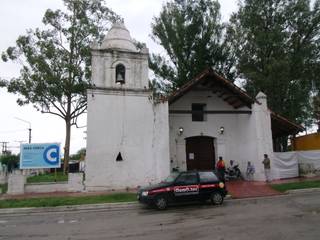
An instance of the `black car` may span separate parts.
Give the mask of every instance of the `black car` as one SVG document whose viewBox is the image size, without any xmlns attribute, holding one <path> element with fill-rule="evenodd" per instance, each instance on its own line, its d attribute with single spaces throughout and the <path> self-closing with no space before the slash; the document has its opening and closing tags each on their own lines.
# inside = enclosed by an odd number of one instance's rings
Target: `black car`
<svg viewBox="0 0 320 240">
<path fill-rule="evenodd" d="M 211 200 L 212 204 L 218 205 L 222 204 L 227 192 L 225 185 L 214 172 L 210 171 L 188 171 L 184 172 L 179 173 L 175 172 L 162 182 L 158 184 L 139 189 L 137 197 L 140 203 L 151 205 L 161 210 L 167 208 L 168 204 L 182 202 L 198 201 L 202 201 Z"/>
</svg>

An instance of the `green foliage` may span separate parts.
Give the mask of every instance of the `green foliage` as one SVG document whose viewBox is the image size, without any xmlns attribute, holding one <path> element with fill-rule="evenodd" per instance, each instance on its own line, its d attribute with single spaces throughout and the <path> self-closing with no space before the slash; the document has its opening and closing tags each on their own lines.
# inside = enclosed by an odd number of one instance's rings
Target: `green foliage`
<svg viewBox="0 0 320 240">
<path fill-rule="evenodd" d="M 231 17 L 230 24 L 228 28 L 229 35 L 236 40 L 233 45 L 233 51 L 236 55 L 238 59 L 238 70 L 241 77 L 246 80 L 245 88 L 250 94 L 255 95 L 260 91 L 266 92 L 268 98 L 268 105 L 272 110 L 300 123 L 309 125 L 312 114 L 310 100 L 309 101 L 313 83 L 318 82 L 320 74 L 319 61 L 320 47 L 319 49 L 320 23 L 320 15 L 319 0 L 315 1 L 312 9 L 309 0 L 242 0 L 240 6 L 239 11 Z"/>
<path fill-rule="evenodd" d="M 8 188 L 8 184 L 0 184 L 0 194 L 4 194 L 7 193 Z"/>
<path fill-rule="evenodd" d="M 76 124 L 78 117 L 86 111 L 87 102 L 86 99 L 86 90 L 90 83 L 91 68 L 90 43 L 96 40 L 101 41 L 111 22 L 120 19 L 117 15 L 104 5 L 104 1 L 78 0 L 63 0 L 67 11 L 55 10 L 48 9 L 43 18 L 43 23 L 47 26 L 45 30 L 36 29 L 27 31 L 27 34 L 19 37 L 16 42 L 16 46 L 7 48 L 2 54 L 2 61 L 16 61 L 22 64 L 20 73 L 20 77 L 12 79 L 5 84 L 9 92 L 20 94 L 17 101 L 18 105 L 32 104 L 35 108 L 43 113 L 48 113 L 61 117 L 66 123 L 65 159 L 69 159 L 70 137 L 71 126 Z"/>
<path fill-rule="evenodd" d="M 164 48 L 167 54 L 166 56 L 152 54 L 150 57 L 149 66 L 154 72 L 158 80 L 162 80 L 162 87 L 169 88 L 169 91 L 184 84 L 201 72 L 207 67 L 213 67 L 216 71 L 230 79 L 234 79 L 234 57 L 229 54 L 229 43 L 223 38 L 224 26 L 221 22 L 220 15 L 220 6 L 217 0 L 204 0 L 195 1 L 191 0 L 174 0 L 165 4 L 162 9 L 159 16 L 154 18 L 152 24 L 152 38 Z M 171 84 L 163 84 L 163 80 L 168 80 Z M 154 82 L 152 86 L 157 86 Z"/>
<path fill-rule="evenodd" d="M 27 183 L 34 183 L 51 182 L 63 182 L 68 181 L 68 176 L 67 174 L 63 174 L 63 172 L 57 172 L 56 174 L 54 173 L 50 173 L 40 174 L 35 176 L 31 176 L 27 178 Z"/>
<path fill-rule="evenodd" d="M 19 155 L 10 154 L 8 155 L 2 155 L 0 156 L 0 160 L 1 164 L 6 165 L 7 169 L 7 171 L 11 172 L 13 170 L 17 168 L 18 168 L 19 162 Z"/>
<path fill-rule="evenodd" d="M 11 208 L 32 207 L 50 207 L 61 206 L 74 205 L 89 204 L 106 203 L 127 202 L 131 202 L 136 201 L 136 193 L 115 193 L 113 194 L 93 196 L 68 197 L 52 197 L 40 198 L 20 199 L 16 199 L 0 200 L 0 208 Z"/>
<path fill-rule="evenodd" d="M 297 182 L 289 183 L 279 184 L 275 184 L 271 185 L 272 188 L 278 191 L 283 192 L 290 190 L 300 189 L 315 188 L 320 188 L 320 181 L 318 180 L 314 181 L 309 181 Z"/>
<path fill-rule="evenodd" d="M 81 148 L 81 149 L 77 151 L 77 153 L 70 156 L 70 159 L 73 160 L 84 160 L 86 153 L 86 148 Z"/>
</svg>

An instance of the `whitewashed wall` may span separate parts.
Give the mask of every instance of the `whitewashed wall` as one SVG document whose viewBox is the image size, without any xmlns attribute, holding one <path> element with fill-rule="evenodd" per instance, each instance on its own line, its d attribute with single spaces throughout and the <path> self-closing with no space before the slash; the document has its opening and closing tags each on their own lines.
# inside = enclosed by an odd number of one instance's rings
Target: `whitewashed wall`
<svg viewBox="0 0 320 240">
<path fill-rule="evenodd" d="M 241 171 L 245 173 L 247 161 L 251 161 L 255 165 L 256 171 L 254 178 L 256 180 L 265 180 L 262 161 L 264 153 L 268 153 L 272 159 L 272 147 L 271 126 L 270 113 L 267 108 L 265 99 L 262 99 L 261 104 L 255 103 L 252 107 L 252 114 L 206 114 L 206 121 L 200 122 L 192 122 L 192 118 L 191 114 L 170 114 L 169 118 L 170 128 L 170 158 L 172 161 L 171 167 L 178 167 L 184 171 L 186 168 L 186 159 L 185 138 L 204 135 L 214 137 L 215 153 L 216 161 L 219 155 L 227 161 L 231 159 L 236 160 L 240 165 Z M 227 110 L 238 111 L 220 98 L 210 92 L 191 91 L 170 106 L 170 110 L 191 110 L 191 103 L 204 103 L 207 105 L 206 110 Z M 183 135 L 179 137 L 178 130 L 180 126 L 184 128 Z M 224 134 L 220 134 L 219 130 L 222 125 L 225 130 Z M 239 111 L 250 110 L 249 108 L 245 107 L 237 110 Z"/>
<path fill-rule="evenodd" d="M 86 167 L 86 189 L 91 190 L 130 188 L 160 181 L 169 174 L 169 152 L 168 107 L 167 102 L 161 103 L 154 105 L 149 91 L 130 91 L 126 92 L 116 91 L 112 92 L 109 90 L 105 95 L 103 91 L 93 91 L 88 93 L 88 129 L 87 144 Z M 124 161 L 116 161 L 116 157 L 120 151 Z"/>
</svg>

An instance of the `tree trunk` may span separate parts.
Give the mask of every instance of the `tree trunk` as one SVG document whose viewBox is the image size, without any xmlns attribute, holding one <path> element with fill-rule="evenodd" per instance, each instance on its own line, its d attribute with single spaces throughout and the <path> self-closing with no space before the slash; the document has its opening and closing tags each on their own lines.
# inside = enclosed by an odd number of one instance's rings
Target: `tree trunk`
<svg viewBox="0 0 320 240">
<path fill-rule="evenodd" d="M 64 174 L 67 174 L 69 169 L 70 151 L 70 147 L 71 129 L 71 125 L 70 120 L 67 120 L 66 118 L 66 135 L 64 151 L 64 168 L 63 170 Z"/>
</svg>

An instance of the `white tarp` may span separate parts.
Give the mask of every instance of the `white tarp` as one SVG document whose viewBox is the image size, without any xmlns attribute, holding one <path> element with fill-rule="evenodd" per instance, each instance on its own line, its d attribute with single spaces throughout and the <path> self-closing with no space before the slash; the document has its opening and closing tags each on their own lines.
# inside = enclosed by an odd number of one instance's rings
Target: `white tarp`
<svg viewBox="0 0 320 240">
<path fill-rule="evenodd" d="M 297 152 L 298 154 L 299 164 L 312 164 L 314 166 L 315 170 L 320 170 L 320 150 L 315 150 L 311 151 L 301 151 Z"/>
<path fill-rule="evenodd" d="M 287 178 L 298 177 L 300 172 L 300 175 L 315 174 L 320 174 L 320 150 L 314 150 L 312 151 L 306 151 L 284 152 L 274 152 L 273 167 L 273 178 L 279 179 L 280 178 Z"/>
<path fill-rule="evenodd" d="M 294 152 L 276 152 L 274 153 L 273 166 L 272 164 L 273 172 L 273 178 L 277 179 L 284 178 L 290 178 L 299 176 L 299 172 L 298 155 Z"/>
</svg>

